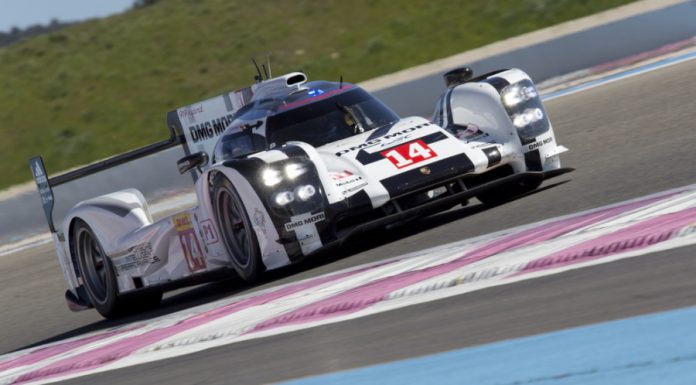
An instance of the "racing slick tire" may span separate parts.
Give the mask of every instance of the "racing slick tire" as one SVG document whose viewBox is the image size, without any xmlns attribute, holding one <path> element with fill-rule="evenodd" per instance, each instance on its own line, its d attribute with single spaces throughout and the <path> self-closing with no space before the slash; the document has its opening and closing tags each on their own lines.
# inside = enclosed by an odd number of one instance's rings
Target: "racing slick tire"
<svg viewBox="0 0 696 385">
<path fill-rule="evenodd" d="M 77 219 L 73 228 L 73 254 L 76 259 L 85 290 L 90 301 L 97 311 L 105 318 L 114 319 L 139 312 L 156 306 L 161 302 L 163 292 L 155 290 L 150 290 L 124 295 L 118 295 L 118 288 L 113 265 L 110 259 L 104 252 L 102 247 L 89 225 L 82 220 Z"/>
<path fill-rule="evenodd" d="M 222 239 L 226 249 L 231 258 L 233 268 L 242 279 L 252 283 L 258 276 L 262 268 L 258 239 L 238 193 L 230 181 L 223 174 L 219 174 L 214 177 L 212 187 L 212 200 L 213 210 Z"/>
</svg>

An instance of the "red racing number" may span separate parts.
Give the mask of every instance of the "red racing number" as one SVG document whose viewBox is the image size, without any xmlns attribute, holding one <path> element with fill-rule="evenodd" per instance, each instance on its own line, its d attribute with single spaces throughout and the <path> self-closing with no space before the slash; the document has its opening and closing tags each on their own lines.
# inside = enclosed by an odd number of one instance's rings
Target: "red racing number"
<svg viewBox="0 0 696 385">
<path fill-rule="evenodd" d="M 423 161 L 438 156 L 426 143 L 421 140 L 416 140 L 416 141 L 404 144 L 386 151 L 381 152 L 381 155 L 390 160 L 396 167 L 400 169 Z"/>
<path fill-rule="evenodd" d="M 183 213 L 172 216 L 172 219 L 175 229 L 178 234 L 181 247 L 189 269 L 192 272 L 205 269 L 206 267 L 206 262 L 203 251 L 195 232 L 189 213 Z"/>
<path fill-rule="evenodd" d="M 185 258 L 187 262 L 189 270 L 192 272 L 205 269 L 206 267 L 205 259 L 199 242 L 192 229 L 191 231 L 183 232 L 179 234 L 179 238 Z"/>
</svg>

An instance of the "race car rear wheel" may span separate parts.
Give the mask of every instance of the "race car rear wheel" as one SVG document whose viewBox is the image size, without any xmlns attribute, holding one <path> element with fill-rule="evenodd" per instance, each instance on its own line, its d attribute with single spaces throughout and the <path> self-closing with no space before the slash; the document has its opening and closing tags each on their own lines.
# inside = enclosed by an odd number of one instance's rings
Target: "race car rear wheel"
<svg viewBox="0 0 696 385">
<path fill-rule="evenodd" d="M 222 174 L 218 174 L 213 180 L 212 197 L 214 212 L 223 242 L 231 259 L 234 268 L 240 277 L 247 281 L 253 281 L 258 275 L 261 268 L 259 244 L 254 230 L 238 193 L 229 180 Z"/>
<path fill-rule="evenodd" d="M 77 219 L 73 228 L 73 254 L 76 258 L 84 286 L 90 301 L 98 312 L 106 318 L 116 318 L 144 310 L 157 305 L 161 300 L 163 292 L 155 290 L 132 294 L 125 296 L 119 296 L 117 283 L 112 262 L 104 252 L 102 247 L 92 230 L 84 221 Z"/>
</svg>

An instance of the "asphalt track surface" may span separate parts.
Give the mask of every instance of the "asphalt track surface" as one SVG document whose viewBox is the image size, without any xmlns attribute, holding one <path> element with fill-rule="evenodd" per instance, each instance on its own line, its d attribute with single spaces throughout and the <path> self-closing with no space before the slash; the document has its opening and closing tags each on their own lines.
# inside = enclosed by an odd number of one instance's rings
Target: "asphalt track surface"
<svg viewBox="0 0 696 385">
<path fill-rule="evenodd" d="M 66 383 L 155 384 L 251 383 L 270 382 L 341 370 L 587 324 L 687 306 L 696 305 L 696 247 L 686 247 L 492 288 L 344 322 L 229 345 L 175 358 L 70 380 Z M 242 287 L 233 279 L 173 293 L 161 307 L 140 317 L 147 318 L 237 293 L 281 284 L 478 235 L 617 202 L 681 186 L 696 183 L 696 77 L 696 59 L 546 102 L 559 142 L 571 149 L 563 158 L 563 165 L 578 168 L 573 174 L 547 182 L 539 192 L 498 207 L 487 208 L 474 202 L 466 208 L 457 208 L 390 231 L 376 232 L 368 239 L 288 269 L 267 274 L 265 283 L 253 288 Z M 1 353 L 116 325 L 111 321 L 102 321 L 95 312 L 69 313 L 62 299 L 65 284 L 50 246 L 45 246 L 0 258 Z"/>
</svg>

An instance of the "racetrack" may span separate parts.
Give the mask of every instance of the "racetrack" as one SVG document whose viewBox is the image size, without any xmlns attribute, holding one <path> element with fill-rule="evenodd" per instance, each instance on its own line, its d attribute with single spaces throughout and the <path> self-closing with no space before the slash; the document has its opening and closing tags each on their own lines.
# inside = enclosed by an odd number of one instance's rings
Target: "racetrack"
<svg viewBox="0 0 696 385">
<path fill-rule="evenodd" d="M 229 382 L 232 375 L 236 383 L 269 382 L 349 368 L 595 322 L 696 304 L 696 270 L 695 247 L 687 247 L 498 287 L 330 325 L 238 343 L 185 356 L 77 379 L 70 383 L 161 383 L 176 384 Z M 560 143 L 571 149 L 563 158 L 564 165 L 577 168 L 577 172 L 546 184 L 550 188 L 491 210 L 475 205 L 443 213 L 392 231 L 378 233 L 364 244 L 342 250 L 271 275 L 261 288 L 297 280 L 523 224 L 696 183 L 696 112 L 691 101 L 696 100 L 696 80 L 692 75 L 696 69 L 694 60 L 546 102 Z M 4 279 L 0 289 L 3 335 L 0 352 L 10 351 L 56 337 L 109 327 L 115 323 L 102 321 L 95 312 L 69 313 L 63 302 L 64 283 L 50 245 L 0 258 L 0 271 Z M 169 298 L 163 307 L 143 316 L 162 314 L 229 295 L 239 290 L 233 281 L 207 285 Z"/>
</svg>

